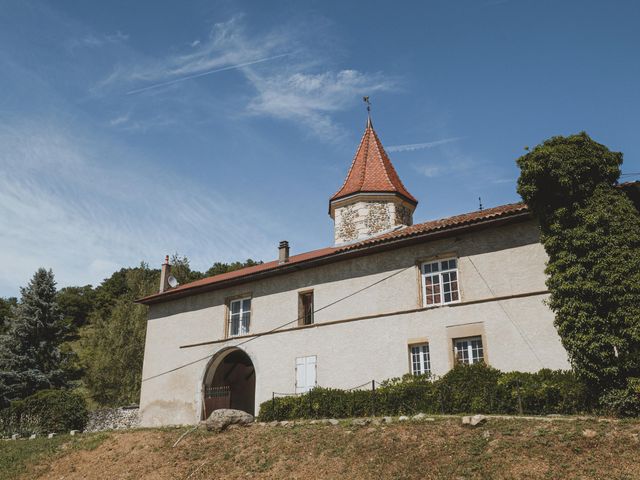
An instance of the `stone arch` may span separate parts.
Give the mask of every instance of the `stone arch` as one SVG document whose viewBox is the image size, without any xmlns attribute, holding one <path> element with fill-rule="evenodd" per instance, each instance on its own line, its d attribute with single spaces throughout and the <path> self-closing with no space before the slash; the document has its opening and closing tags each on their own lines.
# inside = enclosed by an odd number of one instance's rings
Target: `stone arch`
<svg viewBox="0 0 640 480">
<path fill-rule="evenodd" d="M 215 354 L 207 366 L 203 380 L 203 389 L 204 405 L 203 414 L 205 418 L 214 410 L 220 408 L 231 408 L 245 411 L 253 415 L 255 410 L 255 385 L 256 379 L 253 361 L 245 351 L 236 347 L 229 347 Z"/>
</svg>

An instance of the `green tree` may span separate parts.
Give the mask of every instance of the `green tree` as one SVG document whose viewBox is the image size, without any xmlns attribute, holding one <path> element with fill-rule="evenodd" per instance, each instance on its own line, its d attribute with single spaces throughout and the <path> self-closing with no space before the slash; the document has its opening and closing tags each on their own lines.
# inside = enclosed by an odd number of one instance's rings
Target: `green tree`
<svg viewBox="0 0 640 480">
<path fill-rule="evenodd" d="M 74 333 L 77 329 L 87 324 L 91 313 L 94 307 L 95 299 L 95 291 L 91 285 L 87 285 L 82 287 L 72 286 L 63 288 L 59 290 L 56 296 L 57 303 L 64 317 L 65 321 Z"/>
<path fill-rule="evenodd" d="M 640 376 L 640 216 L 632 202 L 617 185 L 623 156 L 594 141 L 585 132 L 567 137 L 553 137 L 517 160 L 521 172 L 518 182 L 518 191 L 539 222 L 542 242 L 549 257 L 546 269 L 550 297 L 549 305 L 556 315 L 555 324 L 576 372 L 588 382 L 596 393 L 612 388 L 624 388 L 628 378 Z"/>
<path fill-rule="evenodd" d="M 102 307 L 94 311 L 90 325 L 83 330 L 81 356 L 85 370 L 84 382 L 92 399 L 102 405 L 119 405 L 138 402 L 141 378 L 147 315 L 147 307 L 133 303 L 138 298 L 157 292 L 159 281 L 159 271 L 148 268 L 143 262 L 138 268 L 123 269 L 115 274 L 115 278 L 105 280 L 98 290 L 105 286 L 101 291 Z M 107 292 L 111 292 L 113 296 L 107 301 Z M 119 288 L 112 289 L 115 284 Z"/>
<path fill-rule="evenodd" d="M 238 262 L 238 261 L 230 263 L 215 262 L 205 273 L 204 276 L 207 277 L 229 272 L 237 270 L 248 267 L 259 265 L 263 263 L 262 261 L 256 261 L 252 259 L 248 259 L 244 262 Z"/>
<path fill-rule="evenodd" d="M 8 331 L 13 313 L 14 308 L 17 306 L 17 298 L 13 297 L 5 298 L 0 298 L 0 335 L 5 333 Z"/>
<path fill-rule="evenodd" d="M 34 275 L 27 287 L 21 288 L 21 299 L 14 312 L 14 317 L 9 330 L 0 340 L 0 402 L 5 404 L 9 401 L 24 398 L 41 389 L 67 387 L 66 359 L 59 348 L 67 333 L 61 313 L 56 303 L 56 285 L 53 272 L 41 268 Z"/>
</svg>

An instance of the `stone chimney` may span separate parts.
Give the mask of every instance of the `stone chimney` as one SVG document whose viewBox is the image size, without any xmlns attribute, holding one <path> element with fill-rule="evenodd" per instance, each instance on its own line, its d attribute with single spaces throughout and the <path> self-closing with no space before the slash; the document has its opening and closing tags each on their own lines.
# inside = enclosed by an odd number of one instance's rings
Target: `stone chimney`
<svg viewBox="0 0 640 480">
<path fill-rule="evenodd" d="M 168 254 L 165 258 L 165 262 L 162 264 L 161 269 L 160 284 L 159 293 L 166 291 L 170 288 L 168 281 L 171 271 L 171 266 L 169 263 L 169 258 Z"/>
<path fill-rule="evenodd" d="M 280 242 L 278 250 L 279 250 L 279 264 L 283 264 L 288 262 L 289 260 L 290 252 L 289 245 L 288 241 L 285 240 Z"/>
</svg>

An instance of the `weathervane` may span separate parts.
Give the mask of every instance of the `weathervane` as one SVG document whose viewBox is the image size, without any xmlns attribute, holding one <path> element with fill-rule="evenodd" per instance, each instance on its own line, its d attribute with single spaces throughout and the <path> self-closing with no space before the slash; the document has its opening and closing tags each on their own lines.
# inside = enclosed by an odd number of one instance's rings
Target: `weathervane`
<svg viewBox="0 0 640 480">
<path fill-rule="evenodd" d="M 370 127 L 371 127 L 371 113 L 370 115 L 371 108 L 371 104 L 369 98 L 369 96 L 363 96 L 363 101 L 366 103 L 367 107 L 367 126 Z"/>
</svg>

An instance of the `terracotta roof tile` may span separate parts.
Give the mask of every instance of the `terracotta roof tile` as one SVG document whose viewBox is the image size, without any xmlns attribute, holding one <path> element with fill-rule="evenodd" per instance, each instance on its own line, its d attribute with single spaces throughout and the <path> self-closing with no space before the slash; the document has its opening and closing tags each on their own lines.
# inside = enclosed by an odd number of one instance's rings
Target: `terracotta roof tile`
<svg viewBox="0 0 640 480">
<path fill-rule="evenodd" d="M 359 192 L 384 192 L 398 193 L 414 204 L 419 202 L 410 194 L 403 184 L 385 151 L 369 119 L 364 133 L 344 183 L 340 189 L 331 197 L 330 202 Z"/>
<path fill-rule="evenodd" d="M 207 289 L 209 287 L 214 288 L 219 284 L 234 280 L 241 281 L 250 281 L 260 273 L 273 272 L 284 269 L 292 265 L 301 265 L 323 258 L 327 258 L 352 251 L 366 250 L 380 244 L 414 237 L 433 232 L 450 230 L 459 227 L 469 226 L 486 222 L 501 217 L 506 217 L 528 212 L 527 206 L 523 203 L 516 203 L 431 221 L 417 224 L 347 245 L 325 248 L 291 256 L 287 263 L 280 264 L 277 260 L 206 278 L 182 285 L 162 293 L 152 295 L 139 300 L 140 303 L 152 303 L 176 296 L 182 292 Z"/>
</svg>

